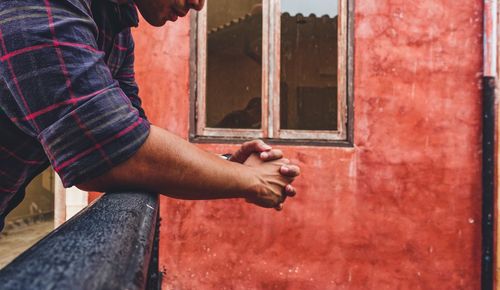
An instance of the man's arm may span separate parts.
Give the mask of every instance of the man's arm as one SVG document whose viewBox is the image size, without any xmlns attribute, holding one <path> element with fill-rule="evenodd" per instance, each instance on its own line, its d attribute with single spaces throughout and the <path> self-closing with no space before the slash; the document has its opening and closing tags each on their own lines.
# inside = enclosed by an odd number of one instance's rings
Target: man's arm
<svg viewBox="0 0 500 290">
<path fill-rule="evenodd" d="M 183 199 L 209 199 L 232 198 L 244 198 L 260 206 L 272 208 L 277 207 L 284 197 L 282 193 L 287 184 L 293 182 L 293 177 L 285 177 L 280 174 L 280 167 L 289 163 L 286 159 L 264 162 L 250 166 L 244 165 L 234 162 L 228 162 L 210 153 L 204 151 L 184 140 L 162 129 L 152 126 L 149 136 L 141 148 L 128 160 L 118 165 L 103 175 L 91 180 L 77 185 L 80 189 L 90 191 L 139 190 L 154 192 L 165 192 L 170 196 Z"/>
<path fill-rule="evenodd" d="M 98 50 L 94 33 L 97 29 L 84 5 L 75 10 L 73 5 L 80 4 L 51 0 L 47 7 L 33 8 L 45 12 L 47 17 L 29 17 L 18 19 L 16 12 L 24 10 L 23 1 L 0 2 L 1 9 L 12 11 L 0 25 L 0 75 L 7 85 L 9 95 L 0 99 L 1 108 L 9 108 L 9 118 L 21 130 L 39 141 L 53 167 L 67 187 L 79 184 L 83 188 L 95 190 L 136 189 L 158 192 L 167 191 L 173 196 L 188 198 L 209 198 L 244 197 L 263 206 L 273 207 L 281 197 L 281 189 L 290 181 L 279 175 L 279 162 L 271 162 L 250 167 L 221 160 L 160 129 L 154 128 L 150 134 L 150 124 L 139 115 L 114 79 L 104 60 L 104 53 Z M 47 25 L 48 9 L 51 13 L 53 25 Z"/>
</svg>

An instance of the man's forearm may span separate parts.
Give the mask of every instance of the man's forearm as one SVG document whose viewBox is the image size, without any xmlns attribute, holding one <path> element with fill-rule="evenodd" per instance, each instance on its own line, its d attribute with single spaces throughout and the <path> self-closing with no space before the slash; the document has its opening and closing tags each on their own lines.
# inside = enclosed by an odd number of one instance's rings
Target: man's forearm
<svg viewBox="0 0 500 290">
<path fill-rule="evenodd" d="M 76 185 L 81 189 L 91 191 L 140 190 L 154 192 L 161 192 L 177 198 L 188 199 L 209 199 L 246 197 L 257 182 L 256 177 L 252 168 L 236 163 L 226 161 L 212 154 L 202 150 L 165 130 L 152 126 L 149 137 L 135 155 L 125 162 L 115 167 L 105 174 L 82 184 Z"/>
</svg>

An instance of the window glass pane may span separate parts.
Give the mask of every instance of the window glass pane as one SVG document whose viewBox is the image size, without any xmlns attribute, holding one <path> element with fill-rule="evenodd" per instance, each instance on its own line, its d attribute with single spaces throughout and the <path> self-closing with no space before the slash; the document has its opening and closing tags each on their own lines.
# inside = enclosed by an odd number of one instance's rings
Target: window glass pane
<svg viewBox="0 0 500 290">
<path fill-rule="evenodd" d="M 234 128 L 257 129 L 261 128 L 262 38 L 262 0 L 207 0 L 207 63 L 206 96 L 206 107 L 207 127 L 224 128 Z"/>
<path fill-rule="evenodd" d="M 281 97 L 280 101 L 281 117 L 281 129 L 317 130 L 337 130 L 338 105 L 337 100 L 337 62 L 338 47 L 337 42 L 338 20 L 338 0 L 282 0 L 281 13 Z"/>
</svg>

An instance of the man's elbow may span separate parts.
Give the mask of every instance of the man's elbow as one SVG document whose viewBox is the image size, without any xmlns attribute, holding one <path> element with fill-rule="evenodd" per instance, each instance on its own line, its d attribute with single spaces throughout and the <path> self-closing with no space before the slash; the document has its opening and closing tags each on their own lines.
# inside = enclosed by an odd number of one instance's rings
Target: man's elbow
<svg viewBox="0 0 500 290">
<path fill-rule="evenodd" d="M 83 191 L 94 192 L 104 192 L 108 190 L 106 184 L 99 179 L 101 178 L 96 178 L 89 180 L 75 185 L 75 187 Z"/>
<path fill-rule="evenodd" d="M 93 185 L 94 184 L 87 182 L 83 182 L 85 183 L 77 184 L 74 186 L 80 190 L 90 192 L 99 192 L 102 190 L 99 190 L 97 186 Z"/>
</svg>

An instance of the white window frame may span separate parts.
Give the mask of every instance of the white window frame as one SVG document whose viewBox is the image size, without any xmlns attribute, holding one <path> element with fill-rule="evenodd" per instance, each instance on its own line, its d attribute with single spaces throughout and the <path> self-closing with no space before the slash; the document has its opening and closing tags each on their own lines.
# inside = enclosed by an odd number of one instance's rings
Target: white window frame
<svg viewBox="0 0 500 290">
<path fill-rule="evenodd" d="M 352 144 L 352 84 L 348 86 L 349 79 L 352 74 L 352 49 L 349 45 L 349 37 L 352 32 L 352 23 L 349 18 L 352 13 L 352 0 L 339 0 L 338 27 L 338 71 L 337 75 L 338 89 L 338 110 L 337 121 L 339 125 L 337 131 L 302 130 L 280 129 L 280 73 L 281 64 L 280 60 L 281 40 L 281 0 L 263 0 L 262 63 L 262 129 L 240 129 L 206 128 L 206 79 L 207 57 L 207 9 L 198 12 L 192 21 L 193 30 L 192 35 L 194 39 L 191 43 L 196 47 L 191 66 L 192 71 L 191 80 L 192 99 L 195 109 L 192 115 L 192 126 L 191 136 L 193 141 L 205 139 L 232 139 L 236 140 L 258 138 L 270 140 L 286 141 L 299 140 L 308 141 L 345 142 Z"/>
</svg>

